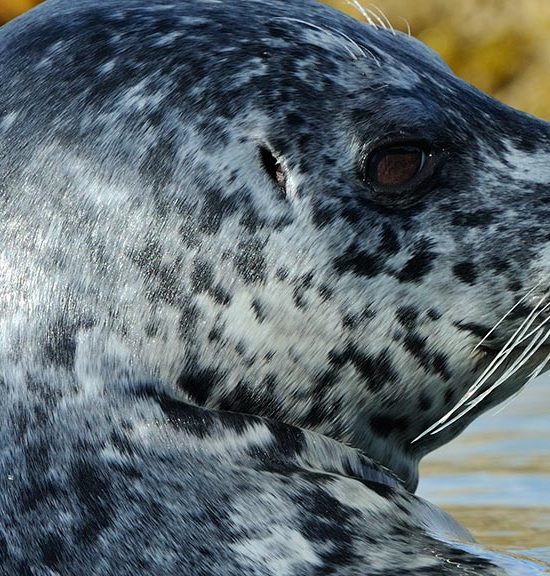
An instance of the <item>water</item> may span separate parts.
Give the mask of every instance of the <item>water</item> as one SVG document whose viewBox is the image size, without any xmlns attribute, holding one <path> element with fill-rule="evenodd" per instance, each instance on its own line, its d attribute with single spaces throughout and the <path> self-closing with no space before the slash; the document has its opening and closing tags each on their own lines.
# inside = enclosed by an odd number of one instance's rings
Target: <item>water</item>
<svg viewBox="0 0 550 576">
<path fill-rule="evenodd" d="M 421 468 L 420 495 L 448 511 L 462 524 L 467 527 L 484 547 L 497 552 L 504 552 L 528 559 L 545 568 L 544 573 L 550 574 L 550 376 L 544 376 L 533 383 L 501 412 L 484 415 L 459 438 L 427 458 Z"/>
</svg>

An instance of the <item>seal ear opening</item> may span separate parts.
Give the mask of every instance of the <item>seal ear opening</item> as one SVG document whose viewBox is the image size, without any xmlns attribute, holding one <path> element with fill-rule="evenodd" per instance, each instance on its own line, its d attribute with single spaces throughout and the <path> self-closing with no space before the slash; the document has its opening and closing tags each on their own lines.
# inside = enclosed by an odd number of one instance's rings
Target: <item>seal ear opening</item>
<svg viewBox="0 0 550 576">
<path fill-rule="evenodd" d="M 260 158 L 264 168 L 268 175 L 285 196 L 286 194 L 287 173 L 281 162 L 275 157 L 270 149 L 265 146 L 260 146 Z"/>
</svg>

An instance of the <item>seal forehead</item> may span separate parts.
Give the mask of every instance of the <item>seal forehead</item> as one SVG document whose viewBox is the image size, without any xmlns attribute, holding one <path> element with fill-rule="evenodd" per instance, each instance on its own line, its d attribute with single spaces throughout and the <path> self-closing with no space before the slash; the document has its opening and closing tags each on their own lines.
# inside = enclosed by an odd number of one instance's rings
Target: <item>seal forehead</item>
<svg viewBox="0 0 550 576">
<path fill-rule="evenodd" d="M 220 11 L 216 3 L 197 1 L 190 12 L 186 3 L 173 5 L 153 2 L 148 10 L 137 9 L 127 2 L 110 2 L 100 9 L 91 5 L 70 3 L 60 0 L 39 8 L 30 24 L 35 30 L 35 44 L 24 47 L 19 36 L 15 43 L 10 42 L 9 30 L 4 36 L 4 53 L 22 57 L 26 51 L 34 57 L 35 77 L 49 78 L 49 70 L 60 72 L 63 65 L 79 74 L 70 79 L 73 90 L 89 88 L 89 101 L 118 96 L 125 83 L 114 81 L 114 73 L 121 79 L 137 78 L 139 74 L 151 79 L 166 75 L 172 78 L 183 77 L 178 89 L 185 89 L 184 79 L 190 65 L 196 69 L 192 90 L 200 94 L 203 84 L 219 88 L 209 91 L 209 97 L 215 101 L 224 99 L 221 78 L 227 84 L 251 86 L 258 79 L 279 80 L 268 75 L 267 60 L 274 58 L 284 59 L 286 65 L 284 77 L 295 77 L 314 89 L 316 82 L 313 70 L 316 66 L 320 77 L 329 78 L 348 74 L 353 68 L 349 63 L 358 60 L 363 71 L 374 66 L 389 66 L 399 61 L 423 61 L 424 66 L 431 62 L 439 66 L 436 56 L 414 40 L 401 34 L 362 26 L 352 21 L 343 22 L 337 13 L 313 2 L 307 2 L 293 7 L 291 16 L 285 3 L 273 2 L 268 15 L 262 2 L 247 3 L 251 18 L 243 22 L 238 11 Z M 207 71 L 201 54 L 210 54 Z M 85 53 L 87 47 L 93 47 L 93 59 Z M 137 37 L 131 52 L 124 48 Z M 97 86 L 90 86 L 88 79 L 93 77 Z M 135 89 L 135 83 L 128 86 L 128 90 Z M 385 75 L 391 82 L 392 74 Z"/>
</svg>

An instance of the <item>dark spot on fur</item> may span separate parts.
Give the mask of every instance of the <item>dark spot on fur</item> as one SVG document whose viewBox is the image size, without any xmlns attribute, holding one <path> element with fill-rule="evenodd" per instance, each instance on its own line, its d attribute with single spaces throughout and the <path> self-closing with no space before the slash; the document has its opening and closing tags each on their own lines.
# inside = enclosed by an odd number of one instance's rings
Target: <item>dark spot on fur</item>
<svg viewBox="0 0 550 576">
<path fill-rule="evenodd" d="M 333 207 L 328 203 L 322 201 L 318 199 L 313 199 L 311 207 L 312 211 L 312 223 L 316 228 L 320 229 L 326 226 L 332 222 L 336 218 L 336 213 Z"/>
<path fill-rule="evenodd" d="M 247 348 L 244 342 L 242 341 L 235 343 L 235 351 L 241 356 L 245 356 L 247 351 Z"/>
<path fill-rule="evenodd" d="M 339 424 L 336 415 L 341 414 L 342 404 L 338 398 L 331 397 L 329 401 L 327 394 L 329 386 L 329 382 L 334 382 L 333 378 L 330 372 L 328 372 L 318 380 L 311 399 L 309 410 L 301 422 L 301 425 L 306 428 L 311 427 L 316 428 L 319 424 L 330 422 L 335 425 Z"/>
<path fill-rule="evenodd" d="M 399 323 L 405 328 L 411 329 L 415 327 L 419 314 L 418 310 L 413 306 L 402 306 L 397 309 L 396 313 L 396 317 Z"/>
<path fill-rule="evenodd" d="M 426 371 L 440 375 L 445 380 L 449 379 L 450 375 L 447 364 L 447 357 L 443 354 L 432 350 L 428 350 L 426 345 L 429 338 L 410 331 L 404 338 L 403 343 L 405 348 L 418 362 Z"/>
<path fill-rule="evenodd" d="M 265 282 L 266 264 L 262 244 L 258 241 L 254 239 L 253 240 L 240 242 L 237 248 L 237 252 L 234 258 L 234 263 L 238 273 L 246 283 Z"/>
<path fill-rule="evenodd" d="M 334 292 L 332 288 L 325 284 L 321 284 L 318 288 L 318 291 L 319 295 L 324 302 L 329 301 L 333 298 L 334 294 Z"/>
<path fill-rule="evenodd" d="M 360 352 L 352 345 L 348 345 L 343 352 L 333 351 L 329 353 L 329 361 L 330 365 L 336 368 L 341 368 L 350 362 L 365 380 L 366 387 L 373 392 L 379 392 L 386 384 L 397 382 L 399 377 L 392 364 L 390 352 L 386 349 L 376 355 L 371 355 Z"/>
<path fill-rule="evenodd" d="M 361 483 L 380 496 L 386 499 L 389 499 L 395 496 L 395 490 L 392 486 L 378 482 L 365 480 L 361 480 L 360 479 Z"/>
<path fill-rule="evenodd" d="M 247 414 L 260 414 L 265 415 L 276 414 L 272 411 L 275 407 L 274 400 L 269 392 L 264 390 L 254 390 L 254 387 L 244 380 L 241 380 L 233 389 L 228 391 L 220 400 L 219 405 L 219 409 L 234 412 L 239 412 Z"/>
<path fill-rule="evenodd" d="M 344 328 L 348 328 L 352 329 L 359 325 L 361 317 L 358 315 L 346 314 L 342 319 L 342 325 Z"/>
<path fill-rule="evenodd" d="M 344 567 L 356 564 L 357 558 L 354 548 L 353 530 L 350 529 L 350 523 L 357 521 L 358 513 L 357 509 L 347 506 L 329 494 L 323 487 L 323 483 L 332 481 L 329 475 L 311 472 L 301 472 L 300 476 L 307 484 L 304 489 L 292 496 L 300 517 L 301 531 L 306 540 L 324 544 L 330 541 L 331 547 L 319 546 L 319 556 L 322 562 L 322 572 L 328 575 L 340 573 Z"/>
<path fill-rule="evenodd" d="M 113 500 L 110 485 L 107 479 L 103 477 L 102 468 L 99 462 L 92 463 L 85 460 L 78 459 L 74 465 L 71 484 L 76 498 L 78 499 L 80 511 L 77 538 L 81 543 L 91 545 L 99 539 L 103 531 L 107 530 L 112 525 L 112 515 L 117 506 Z M 89 453 L 94 454 L 90 449 Z"/>
<path fill-rule="evenodd" d="M 149 238 L 146 245 L 141 249 L 130 252 L 130 259 L 140 268 L 145 272 L 146 276 L 151 277 L 157 275 L 160 265 L 162 257 L 162 249 L 158 241 Z"/>
<path fill-rule="evenodd" d="M 306 290 L 310 288 L 311 288 L 315 275 L 314 271 L 310 271 L 306 273 L 301 275 L 295 282 L 296 285 Z"/>
<path fill-rule="evenodd" d="M 200 247 L 202 243 L 203 235 L 197 228 L 194 224 L 190 224 L 186 219 L 180 225 L 178 229 L 179 234 L 185 247 L 192 249 L 195 249 Z"/>
<path fill-rule="evenodd" d="M 356 205 L 352 204 L 350 205 L 346 205 L 342 211 L 342 216 L 346 222 L 353 225 L 358 223 L 361 220 L 363 213 Z"/>
<path fill-rule="evenodd" d="M 448 367 L 448 356 L 441 352 L 433 352 L 431 362 L 433 372 L 440 375 L 443 380 L 449 380 L 451 376 L 451 373 Z"/>
<path fill-rule="evenodd" d="M 408 260 L 403 268 L 397 274 L 397 278 L 403 282 L 418 282 L 433 269 L 437 254 L 432 249 L 432 242 L 429 240 L 424 240 L 419 242 L 418 242 L 413 251 L 413 256 Z"/>
<path fill-rule="evenodd" d="M 198 307 L 189 300 L 180 306 L 179 335 L 184 339 L 190 339 L 195 335 L 196 329 L 200 314 Z"/>
<path fill-rule="evenodd" d="M 270 351 L 266 353 L 265 354 L 263 358 L 266 363 L 269 363 L 275 356 L 275 352 L 271 351 Z"/>
<path fill-rule="evenodd" d="M 301 309 L 306 309 L 307 307 L 308 302 L 303 293 L 300 289 L 296 288 L 295 288 L 293 292 L 293 301 L 296 308 Z"/>
<path fill-rule="evenodd" d="M 277 373 L 273 372 L 270 372 L 263 378 L 261 384 L 261 388 L 271 392 L 275 392 L 278 386 L 279 381 Z"/>
<path fill-rule="evenodd" d="M 400 251 L 401 247 L 397 234 L 393 228 L 387 224 L 385 224 L 382 231 L 380 245 L 380 250 L 384 252 L 389 255 L 393 255 L 398 253 Z"/>
<path fill-rule="evenodd" d="M 421 336 L 415 333 L 408 333 L 404 339 L 404 346 L 406 350 L 418 360 L 421 365 L 425 365 L 429 359 L 426 350 L 426 346 L 427 336 Z"/>
<path fill-rule="evenodd" d="M 213 298 L 215 302 L 221 305 L 226 306 L 231 303 L 232 298 L 230 293 L 221 285 L 218 285 L 209 290 L 209 295 Z"/>
<path fill-rule="evenodd" d="M 45 358 L 54 365 L 62 367 L 69 368 L 73 365 L 76 349 L 76 328 L 67 324 L 62 321 L 58 321 L 49 327 L 43 349 Z"/>
<path fill-rule="evenodd" d="M 463 212 L 455 213 L 451 221 L 452 225 L 470 227 L 487 226 L 493 222 L 495 217 L 494 211 L 480 209 L 475 212 L 467 213 L 469 212 Z"/>
<path fill-rule="evenodd" d="M 420 410 L 423 411 L 429 411 L 432 407 L 433 403 L 433 399 L 429 394 L 424 391 L 422 391 L 419 396 L 419 400 L 418 405 Z"/>
<path fill-rule="evenodd" d="M 215 328 L 211 329 L 208 335 L 208 340 L 211 342 L 216 342 L 221 340 L 222 333 L 222 329 L 218 327 L 213 327 Z"/>
<path fill-rule="evenodd" d="M 467 331 L 480 338 L 484 338 L 488 332 L 489 332 L 490 328 L 484 325 L 476 323 L 468 322 L 454 322 L 453 324 L 456 328 L 460 330 Z"/>
<path fill-rule="evenodd" d="M 178 151 L 177 138 L 177 133 L 175 129 L 169 130 L 165 128 L 159 131 L 154 143 L 149 145 L 145 155 L 139 167 L 139 173 L 142 178 L 153 187 L 153 192 L 157 195 L 164 190 L 172 179 L 175 171 L 176 163 L 176 155 Z"/>
<path fill-rule="evenodd" d="M 289 125 L 294 128 L 296 128 L 304 125 L 305 123 L 304 117 L 300 114 L 295 112 L 291 112 L 286 115 L 286 120 Z"/>
<path fill-rule="evenodd" d="M 265 320 L 266 317 L 265 308 L 261 301 L 257 298 L 255 298 L 252 302 L 251 307 L 258 322 L 261 323 Z"/>
<path fill-rule="evenodd" d="M 198 218 L 199 229 L 202 233 L 209 234 L 217 234 L 224 219 L 234 214 L 239 207 L 237 201 L 232 197 L 224 197 L 223 191 L 213 188 L 211 188 L 204 191 L 204 196 L 203 203 Z"/>
<path fill-rule="evenodd" d="M 477 269 L 475 264 L 471 262 L 467 261 L 463 261 L 458 263 L 453 266 L 453 274 L 460 280 L 465 283 L 472 285 L 476 283 L 478 275 Z"/>
<path fill-rule="evenodd" d="M 45 540 L 41 545 L 42 560 L 47 568 L 54 569 L 59 566 L 63 559 L 65 547 L 65 539 L 56 534 L 48 533 Z"/>
<path fill-rule="evenodd" d="M 501 274 L 507 271 L 510 267 L 510 263 L 502 258 L 496 256 L 491 259 L 489 265 L 492 270 L 498 274 Z"/>
<path fill-rule="evenodd" d="M 195 370 L 184 370 L 179 376 L 176 383 L 178 387 L 186 392 L 192 400 L 202 406 L 207 400 L 211 392 L 215 387 L 223 378 L 224 375 L 213 369 L 197 369 Z"/>
<path fill-rule="evenodd" d="M 147 287 L 147 297 L 152 302 L 162 301 L 174 306 L 179 303 L 182 292 L 182 288 L 180 284 L 180 280 L 179 271 L 174 268 L 172 264 L 160 266 L 155 276 L 151 278 L 151 282 Z"/>
<path fill-rule="evenodd" d="M 400 435 L 404 435 L 407 431 L 410 425 L 410 422 L 408 418 L 404 416 L 395 417 L 388 414 L 381 414 L 377 415 L 370 416 L 370 427 L 376 435 L 386 438 L 393 434 Z"/>
<path fill-rule="evenodd" d="M 384 262 L 379 254 L 366 252 L 359 249 L 357 244 L 355 243 L 346 249 L 343 255 L 339 256 L 334 261 L 334 266 L 337 271 L 341 273 L 348 272 L 358 275 L 368 277 L 372 277 L 381 273 L 384 268 Z"/>
<path fill-rule="evenodd" d="M 277 279 L 277 280 L 282 281 L 286 280 L 288 278 L 289 274 L 289 270 L 283 267 L 281 267 L 276 270 L 276 274 L 275 275 Z"/>
<path fill-rule="evenodd" d="M 296 427 L 283 424 L 273 421 L 265 421 L 268 427 L 273 436 L 273 447 L 270 451 L 270 453 L 280 454 L 287 458 L 294 458 L 300 455 L 304 448 L 305 443 L 305 439 L 303 431 Z"/>
<path fill-rule="evenodd" d="M 190 276 L 191 284 L 193 291 L 199 293 L 209 290 L 212 285 L 214 278 L 214 272 L 212 264 L 202 258 L 195 258 Z"/>
<path fill-rule="evenodd" d="M 242 226 L 247 230 L 252 233 L 256 232 L 257 229 L 261 226 L 262 222 L 257 213 L 254 209 L 252 205 L 246 205 L 242 207 L 242 215 L 239 221 Z"/>
<path fill-rule="evenodd" d="M 139 391 L 139 395 L 148 399 L 152 399 L 157 403 L 165 418 L 167 423 L 175 430 L 182 431 L 192 434 L 199 438 L 207 438 L 212 431 L 213 425 L 220 420 L 224 420 L 224 424 L 233 425 L 235 430 L 241 430 L 247 426 L 247 422 L 242 417 L 239 422 L 233 415 L 225 415 L 213 413 L 212 411 L 203 409 L 186 403 L 163 392 L 159 391 L 153 386 L 145 384 Z"/>
<path fill-rule="evenodd" d="M 311 288 L 314 277 L 314 272 L 310 270 L 310 272 L 303 274 L 297 278 L 293 282 L 294 287 L 293 294 L 293 300 L 297 308 L 303 309 L 307 307 L 308 302 L 305 296 L 305 291 Z"/>
<path fill-rule="evenodd" d="M 436 309 L 432 308 L 427 311 L 427 316 L 430 320 L 434 321 L 438 321 L 442 317 L 442 313 Z"/>
<path fill-rule="evenodd" d="M 127 434 L 122 431 L 114 430 L 110 435 L 110 441 L 113 448 L 120 453 L 125 456 L 131 456 L 135 455 L 135 445 L 129 438 Z"/>
</svg>

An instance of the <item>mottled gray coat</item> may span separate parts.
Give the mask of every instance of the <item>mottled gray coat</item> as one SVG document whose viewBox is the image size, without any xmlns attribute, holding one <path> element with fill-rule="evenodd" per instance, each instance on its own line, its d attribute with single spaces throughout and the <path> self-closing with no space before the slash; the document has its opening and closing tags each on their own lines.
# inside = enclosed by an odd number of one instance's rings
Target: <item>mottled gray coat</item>
<svg viewBox="0 0 550 576">
<path fill-rule="evenodd" d="M 309 0 L 52 0 L 0 29 L 0 566 L 1 575 L 348 576 L 502 574 L 498 558 L 466 543 L 468 534 L 443 513 L 414 496 L 419 458 L 457 435 L 476 415 L 517 391 L 540 360 L 535 357 L 464 416 L 441 432 L 412 441 L 457 404 L 546 290 L 550 260 L 550 130 L 547 124 L 501 105 L 457 79 L 433 53 L 409 36 L 359 23 Z M 372 176 L 378 157 L 398 147 L 423 156 L 416 175 L 403 185 L 381 185 Z M 476 393 L 477 398 L 503 370 L 502 366 Z M 488 339 L 480 340 L 517 303 Z"/>
</svg>

